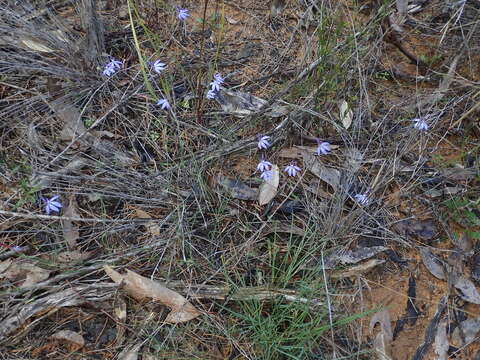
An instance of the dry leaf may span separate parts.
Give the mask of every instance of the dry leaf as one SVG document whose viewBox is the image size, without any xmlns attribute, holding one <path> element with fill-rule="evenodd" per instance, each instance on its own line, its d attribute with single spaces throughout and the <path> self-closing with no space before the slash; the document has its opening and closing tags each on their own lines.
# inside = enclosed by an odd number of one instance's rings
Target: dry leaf
<svg viewBox="0 0 480 360">
<path fill-rule="evenodd" d="M 63 230 L 64 237 L 70 249 L 76 248 L 77 244 L 77 241 L 79 237 L 79 230 L 77 226 L 70 220 L 66 220 L 62 220 Z M 76 199 L 74 194 L 70 194 L 68 197 L 68 204 L 64 208 L 64 216 L 72 218 L 80 218 L 80 215 L 78 214 L 77 207 Z"/>
<path fill-rule="evenodd" d="M 408 1 L 409 0 L 396 0 L 396 4 L 398 15 L 401 17 L 405 17 L 407 13 Z"/>
<path fill-rule="evenodd" d="M 80 348 L 84 346 L 85 345 L 85 341 L 83 337 L 78 333 L 70 330 L 60 330 L 51 336 L 51 338 L 59 340 L 65 340 L 71 342 L 75 344 Z"/>
<path fill-rule="evenodd" d="M 286 224 L 279 222 L 275 222 L 271 224 L 270 223 L 268 227 L 267 228 L 263 233 L 263 235 L 267 235 L 273 233 L 288 233 L 303 236 L 305 235 L 305 231 L 302 229 L 290 223 Z"/>
<path fill-rule="evenodd" d="M 91 258 L 94 253 L 93 251 L 83 252 L 82 252 L 78 250 L 73 250 L 75 251 L 66 251 L 62 252 L 55 256 L 55 258 L 51 259 L 55 262 L 62 263 L 66 263 L 72 265 L 80 263 L 90 258 Z"/>
<path fill-rule="evenodd" d="M 221 185 L 224 190 L 226 190 L 231 197 L 242 200 L 258 200 L 258 190 L 251 188 L 240 181 L 229 178 L 222 175 L 216 176 L 216 182 Z"/>
<path fill-rule="evenodd" d="M 385 262 L 385 260 L 377 259 L 371 259 L 367 261 L 358 265 L 353 266 L 348 268 L 347 270 L 343 270 L 335 271 L 329 276 L 332 278 L 336 278 L 338 279 L 351 277 L 355 277 L 366 273 L 375 267 Z"/>
<path fill-rule="evenodd" d="M 453 284 L 457 290 L 461 298 L 466 301 L 475 304 L 480 304 L 480 295 L 472 281 L 471 281 L 462 275 L 459 275 L 455 280 Z"/>
<path fill-rule="evenodd" d="M 402 220 L 397 223 L 393 225 L 393 229 L 402 235 L 412 235 L 417 237 L 423 240 L 430 240 L 434 238 L 438 232 L 435 223 L 433 219 L 420 220 L 412 219 L 408 219 L 406 220 Z"/>
<path fill-rule="evenodd" d="M 10 259 L 3 260 L 5 261 L 0 262 L 0 276 L 1 278 L 1 274 L 6 271 L 11 264 L 12 264 L 13 260 L 13 259 L 8 258 Z"/>
<path fill-rule="evenodd" d="M 239 21 L 231 17 L 227 16 L 225 17 L 227 22 L 232 25 L 235 25 L 239 23 Z"/>
<path fill-rule="evenodd" d="M 348 104 L 344 99 L 339 106 L 340 112 L 340 118 L 345 128 L 346 129 L 347 129 L 351 126 L 353 117 L 353 113 Z"/>
<path fill-rule="evenodd" d="M 459 348 L 474 341 L 477 337 L 477 335 L 480 330 L 480 317 L 468 319 L 461 322 L 460 325 L 462 332 L 460 331 L 459 327 L 456 327 L 451 337 L 452 344 L 458 348 Z M 464 335 L 465 342 L 462 340 Z"/>
<path fill-rule="evenodd" d="M 272 176 L 267 180 L 263 182 L 259 188 L 258 199 L 260 205 L 264 205 L 270 202 L 276 195 L 278 190 L 279 180 L 280 178 L 279 173 L 279 169 L 277 165 L 273 163 L 271 170 Z"/>
<path fill-rule="evenodd" d="M 373 345 L 376 353 L 379 360 L 389 360 L 393 359 L 391 355 L 391 343 L 393 339 L 393 333 L 391 327 L 391 323 L 390 316 L 388 310 L 383 310 L 373 315 L 369 325 L 370 331 L 372 333 L 375 326 L 378 322 L 380 325 L 380 333 L 378 333 L 374 340 L 374 344 Z"/>
<path fill-rule="evenodd" d="M 233 91 L 223 88 L 217 93 L 215 99 L 221 106 L 223 111 L 238 117 L 244 117 L 253 114 L 261 109 L 268 102 L 249 93 L 237 91 Z M 271 117 L 278 117 L 286 115 L 288 112 L 288 108 L 277 103 L 271 104 L 271 110 L 270 110 L 264 114 Z"/>
<path fill-rule="evenodd" d="M 160 227 L 155 221 L 151 221 L 144 224 L 144 225 L 151 235 L 156 236 L 160 235 Z M 151 219 L 151 216 L 146 212 L 140 209 L 136 209 L 136 213 L 138 218 L 145 219 Z"/>
<path fill-rule="evenodd" d="M 437 360 L 447 360 L 448 358 L 448 350 L 450 345 L 447 336 L 447 322 L 446 320 L 442 320 L 439 325 L 435 336 L 435 340 L 434 347 L 435 353 L 438 357 L 437 356 Z"/>
<path fill-rule="evenodd" d="M 108 266 L 104 266 L 105 272 L 111 277 L 113 281 L 119 285 L 123 283 L 126 291 L 135 298 L 140 299 L 151 298 L 158 301 L 172 309 L 165 320 L 167 323 L 175 323 L 186 322 L 199 316 L 200 312 L 180 294 L 167 288 L 158 281 L 156 281 L 146 278 L 128 270 L 126 275 L 122 275 Z"/>
<path fill-rule="evenodd" d="M 50 271 L 41 268 L 35 265 L 28 260 L 20 260 L 17 262 L 12 262 L 8 268 L 0 274 L 0 278 L 6 278 L 11 281 L 17 286 L 21 288 L 28 287 L 47 279 L 49 276 Z"/>
<path fill-rule="evenodd" d="M 123 350 L 118 356 L 118 360 L 137 360 L 139 351 L 143 343 L 138 343 L 134 345 Z"/>
<path fill-rule="evenodd" d="M 352 250 L 339 250 L 334 252 L 327 257 L 324 261 L 323 269 L 331 269 L 335 267 L 338 263 L 349 264 L 355 264 L 366 259 L 368 259 L 388 249 L 387 247 L 379 246 L 375 246 L 371 247 L 362 247 Z"/>
<path fill-rule="evenodd" d="M 123 342 L 125 338 L 125 327 L 123 324 L 125 323 L 127 315 L 127 306 L 125 301 L 120 297 L 118 297 L 115 303 L 114 312 L 114 316 L 116 319 L 116 326 L 117 330 L 116 339 L 115 341 L 117 346 L 120 346 Z"/>
<path fill-rule="evenodd" d="M 423 263 L 429 272 L 434 276 L 441 280 L 445 280 L 446 278 L 444 270 L 444 266 L 442 265 L 442 261 L 435 256 L 428 248 L 424 247 L 420 247 L 420 253 Z"/>
<path fill-rule="evenodd" d="M 341 174 L 339 170 L 324 166 L 320 159 L 316 156 L 305 151 L 304 150 L 302 154 L 304 166 L 323 181 L 332 186 L 335 191 L 340 187 Z"/>
</svg>

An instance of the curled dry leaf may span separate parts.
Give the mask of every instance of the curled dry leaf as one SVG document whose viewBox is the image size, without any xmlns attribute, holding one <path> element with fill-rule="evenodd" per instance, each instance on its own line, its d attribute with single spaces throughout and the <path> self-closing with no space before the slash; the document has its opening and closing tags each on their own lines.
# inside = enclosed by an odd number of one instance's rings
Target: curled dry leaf
<svg viewBox="0 0 480 360">
<path fill-rule="evenodd" d="M 119 346 L 124 342 L 125 336 L 125 328 L 124 324 L 126 320 L 127 314 L 127 306 L 125 301 L 119 296 L 116 300 L 114 310 L 114 316 L 116 320 L 116 329 L 117 327 L 116 339 L 115 341 L 117 346 Z"/>
<path fill-rule="evenodd" d="M 297 235 L 301 236 L 305 235 L 305 231 L 302 229 L 294 225 L 294 224 L 278 222 L 273 222 L 263 231 L 263 235 L 267 235 L 273 233 L 288 233 Z"/>
<path fill-rule="evenodd" d="M 336 191 L 340 186 L 341 177 L 341 173 L 339 170 L 329 167 L 325 166 L 318 157 L 303 150 L 302 155 L 303 161 L 305 168 L 312 172 L 316 176 L 331 186 Z"/>
<path fill-rule="evenodd" d="M 215 99 L 221 106 L 223 111 L 238 117 L 244 117 L 252 114 L 260 110 L 268 102 L 249 93 L 237 91 L 233 91 L 223 88 L 218 93 Z M 270 110 L 264 114 L 271 117 L 278 117 L 286 115 L 288 112 L 288 108 L 277 103 L 271 104 L 271 110 Z"/>
<path fill-rule="evenodd" d="M 454 280 L 453 284 L 462 299 L 468 302 L 475 304 L 480 304 L 480 295 L 472 281 L 462 275 L 460 275 Z"/>
<path fill-rule="evenodd" d="M 121 352 L 118 356 L 118 360 L 137 360 L 139 351 L 143 343 L 138 343 L 134 345 L 129 347 L 128 347 Z"/>
<path fill-rule="evenodd" d="M 356 277 L 362 275 L 366 273 L 377 266 L 385 262 L 385 260 L 379 259 L 370 259 L 365 262 L 348 268 L 349 269 L 333 272 L 329 277 L 334 278 L 340 279 L 341 278 Z"/>
<path fill-rule="evenodd" d="M 480 330 L 480 317 L 465 320 L 460 323 L 460 328 L 456 327 L 451 337 L 452 345 L 453 345 L 459 348 L 474 341 L 477 337 L 477 335 Z"/>
<path fill-rule="evenodd" d="M 51 336 L 51 338 L 59 340 L 65 340 L 75 344 L 80 348 L 84 346 L 85 345 L 85 341 L 83 337 L 78 333 L 70 330 L 60 330 Z"/>
<path fill-rule="evenodd" d="M 160 301 L 163 304 L 169 307 L 171 311 L 168 315 L 165 321 L 169 323 L 177 323 L 189 321 L 199 316 L 200 312 L 180 294 L 167 288 L 158 281 L 152 280 L 139 275 L 129 270 L 124 276 L 108 266 L 104 266 L 104 269 L 107 275 L 111 277 L 113 281 L 119 285 L 123 283 L 126 291 L 133 297 L 139 299 L 151 298 L 151 299 Z"/>
<path fill-rule="evenodd" d="M 327 257 L 324 261 L 324 269 L 331 269 L 335 267 L 338 263 L 349 264 L 354 264 L 366 259 L 368 259 L 388 249 L 387 247 L 379 246 L 374 246 L 372 247 L 365 247 L 359 248 L 352 250 L 340 250 L 336 251 Z"/>
<path fill-rule="evenodd" d="M 388 310 L 383 310 L 373 315 L 369 325 L 370 331 L 372 333 L 375 326 L 378 322 L 380 325 L 380 332 L 376 336 L 374 340 L 373 346 L 379 360 L 392 360 L 391 349 L 391 343 L 393 339 L 393 332 L 392 332 L 390 316 Z"/>
<path fill-rule="evenodd" d="M 436 223 L 431 219 L 422 220 L 410 219 L 406 220 L 402 220 L 395 224 L 393 227 L 395 231 L 402 235 L 410 235 L 415 236 L 422 240 L 432 240 L 437 233 Z"/>
<path fill-rule="evenodd" d="M 271 170 L 272 176 L 267 180 L 263 182 L 259 188 L 258 199 L 260 205 L 264 205 L 268 203 L 276 196 L 278 189 L 280 176 L 279 175 L 279 169 L 277 165 L 273 163 Z"/>
<path fill-rule="evenodd" d="M 55 262 L 60 263 L 64 263 L 72 265 L 80 263 L 92 257 L 93 255 L 93 251 L 82 252 L 78 250 L 73 250 L 75 251 L 66 251 L 59 253 L 56 257 L 52 259 Z"/>
<path fill-rule="evenodd" d="M 79 231 L 78 226 L 73 223 L 73 221 L 64 219 L 62 220 L 63 230 L 64 237 L 70 249 L 76 248 L 77 244 L 77 241 L 79 237 Z M 74 193 L 68 196 L 68 202 L 64 209 L 64 216 L 72 218 L 81 218 L 77 210 L 77 204 Z"/>
<path fill-rule="evenodd" d="M 429 272 L 434 276 L 439 279 L 444 280 L 446 279 L 443 262 L 437 257 L 426 247 L 420 247 L 420 253 L 423 263 Z"/>
<path fill-rule="evenodd" d="M 148 231 L 151 235 L 156 236 L 160 235 L 160 226 L 154 221 L 149 222 L 145 223 L 145 226 Z M 136 214 L 138 218 L 145 219 L 151 219 L 151 216 L 146 212 L 140 209 L 136 209 Z"/>
<path fill-rule="evenodd" d="M 236 180 L 220 175 L 216 177 L 216 182 L 233 198 L 244 200 L 258 200 L 258 190 L 251 188 L 240 181 Z"/>
<path fill-rule="evenodd" d="M 13 260 L 13 259 L 8 258 L 10 259 L 3 260 L 5 261 L 0 262 L 0 276 L 1 278 L 1 274 L 8 269 L 8 267 L 12 264 Z"/>
<path fill-rule="evenodd" d="M 4 269 L 4 271 L 0 273 L 0 278 L 5 278 L 13 282 L 17 286 L 21 288 L 28 287 L 47 279 L 49 277 L 50 271 L 41 268 L 37 266 L 33 263 L 28 260 L 17 259 L 18 261 L 13 262 L 13 261 L 9 263 L 8 267 L 5 268 L 4 262 L 0 263 Z"/>
<path fill-rule="evenodd" d="M 353 117 L 353 113 L 348 104 L 347 101 L 343 100 L 340 104 L 339 106 L 340 114 L 340 118 L 345 128 L 346 129 L 347 129 L 351 126 Z"/>
</svg>

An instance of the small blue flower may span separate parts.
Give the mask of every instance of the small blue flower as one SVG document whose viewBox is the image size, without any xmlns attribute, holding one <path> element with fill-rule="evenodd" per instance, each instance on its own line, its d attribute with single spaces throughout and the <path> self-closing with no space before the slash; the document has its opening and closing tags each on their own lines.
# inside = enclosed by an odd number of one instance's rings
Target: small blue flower
<svg viewBox="0 0 480 360">
<path fill-rule="evenodd" d="M 166 64 L 161 62 L 160 60 L 156 60 L 152 65 L 154 71 L 159 74 L 166 69 Z"/>
<path fill-rule="evenodd" d="M 220 73 L 215 73 L 214 77 L 214 81 L 219 84 L 220 84 L 220 85 L 224 83 L 224 79 L 221 75 Z"/>
<path fill-rule="evenodd" d="M 288 175 L 292 177 L 297 175 L 298 172 L 301 171 L 301 168 L 295 165 L 295 162 L 291 162 L 287 167 L 285 167 L 284 171 L 287 172 Z"/>
<path fill-rule="evenodd" d="M 261 149 L 266 149 L 271 146 L 269 141 L 270 137 L 268 136 L 260 136 L 259 139 L 258 144 L 258 148 Z"/>
<path fill-rule="evenodd" d="M 104 69 L 103 71 L 103 75 L 108 76 L 109 76 L 113 75 L 116 71 L 120 69 L 123 64 L 122 62 L 112 58 L 110 62 L 106 64 Z"/>
<path fill-rule="evenodd" d="M 178 11 L 178 17 L 181 21 L 185 21 L 189 16 L 189 11 L 190 10 L 186 9 L 179 8 Z"/>
<path fill-rule="evenodd" d="M 257 170 L 261 172 L 264 172 L 268 170 L 272 167 L 272 163 L 268 162 L 270 161 L 262 160 L 257 166 Z"/>
<path fill-rule="evenodd" d="M 267 181 L 271 179 L 273 175 L 273 171 L 271 170 L 266 170 L 262 172 L 260 176 L 264 181 Z"/>
<path fill-rule="evenodd" d="M 162 106 L 160 107 L 164 110 L 167 110 L 171 108 L 171 107 L 167 99 L 165 98 L 163 99 L 158 100 L 157 105 L 158 106 Z"/>
<path fill-rule="evenodd" d="M 330 143 L 326 142 L 319 142 L 318 147 L 316 151 L 317 155 L 324 155 L 330 153 L 331 149 L 331 147 Z"/>
<path fill-rule="evenodd" d="M 417 118 L 412 120 L 414 123 L 413 127 L 418 130 L 422 131 L 426 131 L 430 128 L 429 127 L 427 123 L 424 119 L 420 118 Z"/>
<path fill-rule="evenodd" d="M 220 90 L 220 83 L 216 82 L 217 81 L 213 81 L 210 83 L 211 89 L 212 90 L 214 91 L 217 92 Z"/>
<path fill-rule="evenodd" d="M 354 197 L 355 200 L 361 205 L 365 206 L 369 204 L 370 200 L 367 194 L 365 193 L 363 194 L 356 194 Z"/>
<path fill-rule="evenodd" d="M 60 202 L 56 201 L 59 197 L 59 195 L 56 195 L 49 199 L 43 197 L 41 198 L 42 200 L 45 204 L 45 211 L 49 216 L 52 211 L 55 212 L 59 212 L 62 207 L 62 205 Z"/>
<path fill-rule="evenodd" d="M 215 90 L 209 90 L 206 97 L 209 99 L 214 99 L 216 97 L 217 93 Z"/>
</svg>

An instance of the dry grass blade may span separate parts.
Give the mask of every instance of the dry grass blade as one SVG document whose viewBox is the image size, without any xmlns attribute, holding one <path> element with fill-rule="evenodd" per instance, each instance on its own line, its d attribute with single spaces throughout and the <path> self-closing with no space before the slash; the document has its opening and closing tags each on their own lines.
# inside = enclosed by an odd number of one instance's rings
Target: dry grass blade
<svg viewBox="0 0 480 360">
<path fill-rule="evenodd" d="M 107 275 L 111 277 L 113 281 L 119 285 L 123 284 L 126 291 L 133 297 L 137 299 L 144 299 L 148 298 L 159 301 L 163 304 L 167 306 L 172 310 L 168 315 L 165 321 L 169 323 L 177 323 L 189 321 L 199 316 L 201 313 L 193 307 L 194 306 L 181 295 L 176 292 L 169 289 L 160 283 L 141 276 L 127 269 L 127 275 L 122 275 L 114 270 L 110 266 L 105 266 L 104 269 Z"/>
</svg>

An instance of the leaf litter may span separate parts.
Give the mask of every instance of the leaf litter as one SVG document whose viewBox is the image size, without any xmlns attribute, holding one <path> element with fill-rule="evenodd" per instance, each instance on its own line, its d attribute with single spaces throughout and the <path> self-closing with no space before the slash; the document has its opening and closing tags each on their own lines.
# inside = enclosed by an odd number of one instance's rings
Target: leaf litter
<svg viewBox="0 0 480 360">
<path fill-rule="evenodd" d="M 130 295 L 138 300 L 148 299 L 157 300 L 172 310 L 164 320 L 168 323 L 179 323 L 189 321 L 197 317 L 202 314 L 197 309 L 180 294 L 167 288 L 158 281 L 152 280 L 139 275 L 127 269 L 127 273 L 122 275 L 108 266 L 104 266 L 104 270 L 107 274 L 116 284 L 121 285 Z"/>
<path fill-rule="evenodd" d="M 279 169 L 277 165 L 273 164 L 271 168 L 271 176 L 259 186 L 258 199 L 259 205 L 265 205 L 269 203 L 276 196 L 278 189 L 280 178 Z"/>
</svg>

